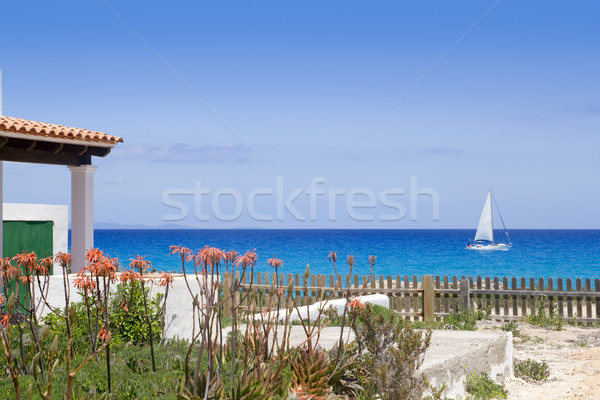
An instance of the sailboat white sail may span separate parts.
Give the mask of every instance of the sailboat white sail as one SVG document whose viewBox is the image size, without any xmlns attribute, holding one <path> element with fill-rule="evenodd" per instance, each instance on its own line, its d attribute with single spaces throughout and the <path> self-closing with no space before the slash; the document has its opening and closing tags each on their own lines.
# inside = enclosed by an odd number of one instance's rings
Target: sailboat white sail
<svg viewBox="0 0 600 400">
<path fill-rule="evenodd" d="M 494 242 L 493 229 L 493 214 L 491 196 L 491 189 L 487 197 L 480 217 L 479 222 L 474 241 L 476 242 L 483 241 Z"/>
<path fill-rule="evenodd" d="M 510 243 L 496 243 L 494 240 L 493 217 L 492 196 L 492 191 L 490 190 L 486 199 L 479 221 L 473 245 L 469 243 L 467 246 L 468 249 L 481 250 L 507 250 L 513 247 L 507 232 L 506 234 Z"/>
</svg>

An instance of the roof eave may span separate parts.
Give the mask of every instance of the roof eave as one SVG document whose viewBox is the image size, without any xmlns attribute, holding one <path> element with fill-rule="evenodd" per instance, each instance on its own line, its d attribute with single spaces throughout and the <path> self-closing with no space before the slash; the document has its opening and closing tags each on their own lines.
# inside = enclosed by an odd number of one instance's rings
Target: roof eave
<svg viewBox="0 0 600 400">
<path fill-rule="evenodd" d="M 0 136 L 17 139 L 34 140 L 50 142 L 68 144 L 75 144 L 91 146 L 98 147 L 105 147 L 114 148 L 116 144 L 123 141 L 120 137 L 118 142 L 113 143 L 109 143 L 93 141 L 89 140 L 71 139 L 67 139 L 51 137 L 42 135 L 38 135 L 21 133 L 12 132 L 0 130 Z"/>
</svg>

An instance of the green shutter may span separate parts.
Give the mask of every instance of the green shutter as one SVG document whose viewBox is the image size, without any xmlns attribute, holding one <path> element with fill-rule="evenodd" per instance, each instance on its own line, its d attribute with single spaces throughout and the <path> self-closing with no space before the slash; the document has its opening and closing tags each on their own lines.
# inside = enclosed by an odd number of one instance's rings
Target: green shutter
<svg viewBox="0 0 600 400">
<path fill-rule="evenodd" d="M 49 256 L 53 257 L 53 221 L 3 221 L 3 257 L 12 257 L 23 252 L 30 252 L 34 251 L 38 258 L 38 260 Z M 19 295 L 21 302 L 27 306 L 29 297 L 26 290 L 26 286 L 21 285 L 19 289 Z M 6 293 L 7 297 L 15 290 L 14 282 L 12 282 Z M 12 263 L 16 266 L 16 260 Z"/>
</svg>

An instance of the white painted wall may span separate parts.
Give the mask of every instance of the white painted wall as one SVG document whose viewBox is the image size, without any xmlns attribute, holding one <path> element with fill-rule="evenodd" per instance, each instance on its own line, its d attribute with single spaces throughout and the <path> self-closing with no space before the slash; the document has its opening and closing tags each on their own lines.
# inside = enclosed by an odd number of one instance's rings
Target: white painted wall
<svg viewBox="0 0 600 400">
<path fill-rule="evenodd" d="M 165 314 L 165 321 L 164 336 L 168 338 L 177 338 L 191 340 L 194 322 L 193 315 L 193 298 L 186 285 L 184 277 L 178 274 L 174 276 L 173 286 L 169 290 Z M 46 296 L 48 303 L 53 307 L 64 308 L 65 304 L 64 282 L 62 275 L 55 275 L 50 277 L 49 289 Z M 75 274 L 68 275 L 70 290 L 70 303 L 81 302 L 82 298 L 74 287 Z M 194 275 L 188 275 L 188 280 L 193 294 L 198 296 L 201 302 L 203 301 Z M 151 286 L 151 297 L 158 293 L 164 293 L 166 289 L 155 284 Z M 42 307 L 38 311 L 39 316 L 45 315 L 51 311 L 48 307 Z M 60 270 L 59 266 L 55 265 L 55 271 Z M 111 287 L 115 289 L 116 284 Z M 209 283 L 212 279 L 209 276 Z M 196 330 L 198 329 L 196 320 Z"/>
<path fill-rule="evenodd" d="M 2 215 L 4 221 L 53 221 L 54 225 L 53 238 L 53 255 L 59 252 L 68 252 L 68 206 L 64 205 L 25 204 L 15 203 L 2 203 Z M 55 274 L 61 274 L 62 272 L 60 268 L 54 270 Z"/>
</svg>

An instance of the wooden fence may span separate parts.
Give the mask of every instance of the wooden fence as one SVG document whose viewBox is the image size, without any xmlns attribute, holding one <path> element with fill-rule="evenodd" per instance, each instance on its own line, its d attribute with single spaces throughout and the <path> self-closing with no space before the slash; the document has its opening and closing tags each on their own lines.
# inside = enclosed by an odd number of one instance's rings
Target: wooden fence
<svg viewBox="0 0 600 400">
<path fill-rule="evenodd" d="M 280 308 L 285 308 L 291 299 L 298 305 L 305 305 L 329 298 L 342 298 L 340 286 L 357 294 L 384 294 L 389 297 L 390 307 L 406 319 L 429 321 L 445 317 L 462 309 L 481 309 L 489 312 L 490 319 L 501 321 L 523 320 L 536 309 L 543 309 L 547 315 L 555 315 L 561 318 L 579 323 L 591 324 L 600 322 L 600 279 L 595 279 L 593 287 L 591 279 L 545 279 L 470 277 L 424 276 L 419 280 L 417 276 L 370 276 L 338 276 L 330 275 L 319 275 L 279 274 L 258 272 L 253 278 L 248 275 L 235 277 L 240 289 L 234 296 L 234 301 L 239 302 L 242 309 L 247 309 L 251 306 L 259 309 L 274 305 L 276 290 L 280 289 Z M 231 273 L 225 273 L 223 282 L 227 289 L 233 282 Z"/>
</svg>

